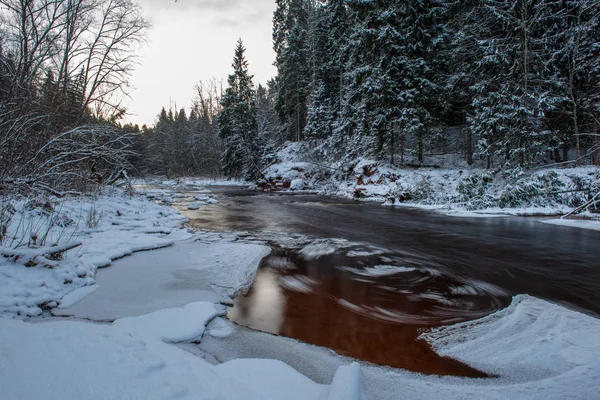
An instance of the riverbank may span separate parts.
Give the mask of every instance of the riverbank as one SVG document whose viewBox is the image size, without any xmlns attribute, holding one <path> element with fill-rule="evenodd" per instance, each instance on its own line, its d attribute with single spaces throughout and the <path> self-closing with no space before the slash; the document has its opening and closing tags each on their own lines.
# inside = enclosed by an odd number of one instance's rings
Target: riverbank
<svg viewBox="0 0 600 400">
<path fill-rule="evenodd" d="M 0 381 L 5 399 L 46 398 L 52 399 L 111 398 L 145 399 L 158 398 L 228 398 L 363 399 L 361 369 L 356 363 L 338 368 L 334 378 L 327 384 L 317 384 L 281 362 L 270 360 L 238 360 L 214 366 L 173 345 L 180 342 L 202 341 L 206 325 L 225 310 L 221 303 L 228 303 L 235 294 L 251 284 L 260 260 L 270 249 L 258 243 L 234 243 L 234 238 L 206 234 L 200 237 L 181 226 L 188 220 L 176 211 L 147 200 L 145 195 L 130 196 L 119 190 L 109 189 L 97 196 L 63 200 L 52 199 L 42 203 L 35 199 L 4 198 L 6 230 L 0 261 L 0 365 L 3 371 Z M 137 257 L 125 257 L 135 252 L 161 248 L 155 252 L 146 252 Z M 98 280 L 98 268 L 106 268 L 107 274 Z"/>
<path fill-rule="evenodd" d="M 454 159 L 442 159 L 428 160 L 437 167 L 396 167 L 380 161 L 362 158 L 330 163 L 314 161 L 300 143 L 289 143 L 277 153 L 278 162 L 265 169 L 264 173 L 266 180 L 258 182 L 265 190 L 316 191 L 322 194 L 336 195 L 357 200 L 378 202 L 390 206 L 404 206 L 422 208 L 457 216 L 498 215 L 533 216 L 563 216 L 584 205 L 600 192 L 600 167 L 594 166 L 571 168 L 560 168 L 554 167 L 526 170 L 516 168 L 508 170 L 488 169 L 467 165 Z M 578 218 L 597 221 L 600 217 L 600 198 L 597 207 L 590 207 L 577 213 Z"/>
<path fill-rule="evenodd" d="M 98 290 L 81 301 L 84 291 L 73 297 L 71 307 L 54 311 L 103 323 L 94 323 L 63 320 L 35 324 L 7 318 L 0 319 L 0 364 L 5 372 L 0 379 L 6 398 L 209 398 L 214 397 L 235 398 L 362 399 L 365 395 L 372 399 L 422 398 L 427 399 L 506 398 L 529 399 L 591 398 L 600 390 L 600 323 L 598 319 L 530 296 L 516 296 L 508 308 L 481 319 L 429 332 L 422 336 L 440 352 L 475 366 L 495 377 L 486 379 L 428 376 L 365 363 L 351 364 L 353 360 L 295 340 L 248 330 L 223 319 L 224 307 L 216 303 L 224 302 L 250 281 L 266 248 L 246 233 L 193 233 L 178 228 L 186 219 L 172 209 L 149 202 L 140 196 L 132 199 L 121 193 L 105 200 L 112 206 L 97 206 L 96 210 L 105 216 L 92 234 L 105 252 L 115 250 L 127 240 L 127 232 L 136 232 L 144 241 L 150 238 L 173 243 L 163 249 L 138 254 L 115 262 L 105 272 L 108 280 L 93 276 Z M 174 204 L 182 210 L 199 195 L 222 200 L 208 188 L 172 184 L 170 189 L 148 190 L 144 195 L 164 204 Z M 199 210 L 222 207 L 228 209 L 224 201 L 201 206 Z M 65 251 L 65 264 L 87 253 L 72 254 Z M 83 249 L 93 249 L 92 243 L 82 232 Z M 28 273 L 39 267 L 28 268 L 16 261 L 15 266 Z M 196 295 L 202 303 L 183 305 Z M 286 239 L 286 233 L 276 232 L 281 241 Z M 204 216 L 198 211 L 190 211 L 189 215 Z M 127 216 L 128 223 L 113 219 Z M 87 207 L 69 207 L 91 211 Z M 266 357 L 280 360 L 257 360 Z M 58 266 L 47 271 L 60 271 Z"/>
</svg>

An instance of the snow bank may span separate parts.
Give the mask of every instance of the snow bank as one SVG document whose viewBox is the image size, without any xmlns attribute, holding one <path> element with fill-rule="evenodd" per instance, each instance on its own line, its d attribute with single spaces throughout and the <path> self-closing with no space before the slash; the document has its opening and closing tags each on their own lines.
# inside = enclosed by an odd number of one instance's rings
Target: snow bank
<svg viewBox="0 0 600 400">
<path fill-rule="evenodd" d="M 489 373 L 500 376 L 501 380 L 499 387 L 504 386 L 503 398 L 542 398 L 546 399 L 579 398 L 596 398 L 600 392 L 600 320 L 527 295 L 518 295 L 509 307 L 479 320 L 436 329 L 421 336 L 432 344 L 438 353 L 458 359 Z"/>
<path fill-rule="evenodd" d="M 114 399 L 118 398 L 129 399 L 217 399 L 364 399 L 360 368 L 355 365 L 345 367 L 338 372 L 331 386 L 319 385 L 280 361 L 248 359 L 232 361 L 215 366 L 171 344 L 172 342 L 199 339 L 205 331 L 205 325 L 218 314 L 212 303 L 194 303 L 181 308 L 163 310 L 143 316 L 118 320 L 110 325 L 104 325 L 67 321 L 31 324 L 16 320 L 0 319 L 0 356 L 2 397 L 6 399 L 80 399 L 85 398 Z"/>
<path fill-rule="evenodd" d="M 46 244 L 80 242 L 81 246 L 63 253 L 63 259 L 57 260 L 38 259 L 40 263 L 28 269 L 24 264 L 26 257 L 19 259 L 0 257 L 0 315 L 12 317 L 40 316 L 43 308 L 53 308 L 66 295 L 76 289 L 94 285 L 97 268 L 109 266 L 112 261 L 136 252 L 169 246 L 189 234 L 178 229 L 187 219 L 174 210 L 159 206 L 139 196 L 130 198 L 119 191 L 111 190 L 94 199 L 90 197 L 54 200 L 53 205 L 39 204 L 32 200 L 3 199 L 6 205 L 9 201 L 16 211 L 9 226 L 5 246 L 16 247 L 21 251 L 34 253 L 38 251 L 28 245 L 29 238 L 34 235 L 40 238 L 47 234 Z M 19 238 L 26 238 L 22 244 L 18 246 Z"/>
<path fill-rule="evenodd" d="M 596 166 L 569 168 L 548 168 L 528 171 L 517 168 L 502 171 L 471 167 L 454 163 L 442 168 L 404 168 L 391 165 L 374 159 L 358 158 L 341 162 L 312 161 L 313 149 L 289 143 L 276 154 L 280 162 L 266 169 L 265 175 L 268 180 L 288 181 L 290 189 L 300 188 L 362 200 L 382 202 L 387 205 L 407 204 L 432 209 L 453 215 L 464 216 L 466 212 L 471 212 L 470 216 L 498 214 L 505 215 L 557 215 L 564 214 L 585 203 L 594 194 L 600 192 L 600 168 Z"/>
<path fill-rule="evenodd" d="M 583 220 L 561 219 L 552 219 L 550 220 L 542 220 L 541 222 L 549 224 L 564 226 L 568 226 L 573 227 L 600 231 L 600 220 L 592 221 L 594 220 Z"/>
</svg>

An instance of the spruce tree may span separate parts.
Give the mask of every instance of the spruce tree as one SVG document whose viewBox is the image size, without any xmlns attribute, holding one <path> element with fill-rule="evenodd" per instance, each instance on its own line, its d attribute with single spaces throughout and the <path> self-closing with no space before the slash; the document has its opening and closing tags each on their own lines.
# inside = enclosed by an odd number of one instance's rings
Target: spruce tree
<svg viewBox="0 0 600 400">
<path fill-rule="evenodd" d="M 248 64 L 244 54 L 246 50 L 241 39 L 237 43 L 232 65 L 234 72 L 228 77 L 228 86 L 221 101 L 222 109 L 218 116 L 219 134 L 223 142 L 224 149 L 222 157 L 223 172 L 230 177 L 244 177 L 248 179 L 254 179 L 260 175 L 260 170 L 258 166 L 259 160 L 258 131 L 255 100 L 255 92 L 251 76 L 248 71 Z"/>
<path fill-rule="evenodd" d="M 276 65 L 278 69 L 277 85 L 278 93 L 276 101 L 276 107 L 281 121 L 285 126 L 288 139 L 298 141 L 303 140 L 303 132 L 307 116 L 307 103 L 311 79 L 309 41 L 309 8 L 305 0 L 277 1 L 277 8 L 274 14 L 274 48 L 276 52 Z"/>
</svg>

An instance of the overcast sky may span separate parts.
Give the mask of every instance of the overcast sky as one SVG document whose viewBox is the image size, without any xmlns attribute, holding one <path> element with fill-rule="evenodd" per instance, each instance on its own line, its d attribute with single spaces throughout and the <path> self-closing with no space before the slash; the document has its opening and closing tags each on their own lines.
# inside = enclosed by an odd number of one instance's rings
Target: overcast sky
<svg viewBox="0 0 600 400">
<path fill-rule="evenodd" d="M 131 83 L 134 87 L 130 94 L 132 98 L 125 101 L 130 115 L 125 120 L 140 124 L 153 124 L 162 106 L 167 107 L 170 102 L 175 102 L 179 108 L 185 107 L 187 111 L 194 95 L 193 88 L 198 81 L 214 77 L 226 79 L 232 71 L 231 66 L 236 42 L 241 36 L 247 49 L 246 55 L 249 62 L 250 73 L 255 76 L 255 84 L 264 83 L 276 74 L 276 70 L 272 65 L 275 56 L 272 47 L 272 14 L 275 8 L 274 0 L 167 0 L 137 0 L 143 7 L 146 17 L 153 25 L 148 38 L 148 44 L 139 51 L 142 61 L 132 76 Z"/>
</svg>

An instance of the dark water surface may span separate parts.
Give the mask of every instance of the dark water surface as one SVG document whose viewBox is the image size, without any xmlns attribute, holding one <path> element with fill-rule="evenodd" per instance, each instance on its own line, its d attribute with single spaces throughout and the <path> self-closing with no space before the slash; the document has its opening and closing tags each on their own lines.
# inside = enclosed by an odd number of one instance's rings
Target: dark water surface
<svg viewBox="0 0 600 400">
<path fill-rule="evenodd" d="M 600 315 L 600 232 L 544 224 L 533 218 L 459 218 L 411 209 L 386 207 L 376 204 L 320 196 L 271 194 L 231 189 L 213 189 L 222 203 L 186 212 L 193 226 L 200 229 L 263 231 L 304 234 L 317 238 L 340 238 L 367 244 L 364 248 L 353 247 L 328 249 L 326 244 L 312 252 L 298 248 L 286 249 L 276 248 L 262 263 L 254 285 L 246 296 L 238 298 L 228 315 L 233 321 L 257 329 L 332 348 L 341 353 L 365 360 L 426 373 L 477 376 L 485 375 L 457 361 L 438 356 L 426 342 L 417 339 L 422 329 L 481 317 L 508 305 L 513 294 L 527 294 L 557 302 L 594 315 Z M 377 253 L 373 248 L 386 249 Z"/>
</svg>

